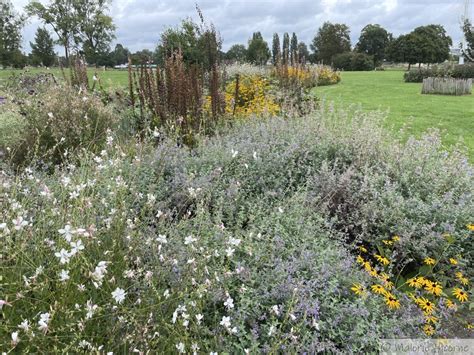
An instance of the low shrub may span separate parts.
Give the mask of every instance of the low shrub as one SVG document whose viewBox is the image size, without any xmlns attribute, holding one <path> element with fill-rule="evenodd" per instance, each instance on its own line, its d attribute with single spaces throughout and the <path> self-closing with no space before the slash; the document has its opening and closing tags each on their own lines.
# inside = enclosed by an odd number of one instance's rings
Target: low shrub
<svg viewBox="0 0 474 355">
<path fill-rule="evenodd" d="M 462 79 L 470 79 L 470 78 L 474 79 L 474 63 L 470 63 L 472 64 L 456 65 L 454 66 L 452 70 L 451 76 L 455 78 Z"/>
<path fill-rule="evenodd" d="M 370 71 L 375 69 L 372 57 L 364 53 L 350 52 L 345 52 L 337 55 L 333 57 L 333 67 L 338 70 L 349 71 Z"/>
<path fill-rule="evenodd" d="M 413 69 L 404 73 L 404 81 L 407 82 L 418 83 L 422 83 L 424 78 L 433 77 L 450 77 L 450 69 L 443 67 L 437 67 L 435 66 L 431 68 L 423 68 Z"/>
<path fill-rule="evenodd" d="M 327 66 L 318 65 L 312 68 L 312 70 L 316 72 L 317 76 L 317 85 L 322 86 L 330 85 L 334 85 L 340 82 L 341 81 L 341 77 L 339 72 L 332 69 L 331 67 Z"/>
<path fill-rule="evenodd" d="M 380 114 L 341 111 L 325 105 L 308 117 L 291 120 L 284 119 L 236 121 L 232 128 L 202 141 L 194 150 L 176 146 L 175 141 L 163 137 L 156 147 L 146 141 L 119 146 L 112 141 L 97 155 L 81 151 L 78 165 L 67 165 L 50 175 L 29 169 L 16 176 L 0 175 L 0 235 L 2 242 L 2 322 L 0 326 L 1 351 L 52 352 L 56 349 L 82 349 L 89 352 L 246 352 L 377 352 L 380 338 L 426 337 L 419 325 L 425 321 L 426 301 L 414 303 L 411 298 L 427 298 L 426 282 L 408 294 L 400 285 L 417 276 L 440 284 L 451 300 L 452 272 L 462 272 L 462 278 L 472 279 L 472 258 L 474 171 L 461 152 L 444 153 L 437 133 L 398 144 L 380 125 Z M 460 293 L 453 300 L 458 310 L 447 310 L 437 297 L 433 336 L 463 336 L 468 318 L 467 303 L 459 301 Z M 393 282 L 394 301 L 373 286 L 374 276 L 357 266 L 359 249 L 366 248 L 365 260 L 381 282 Z M 468 300 L 473 292 L 463 285 Z M 448 277 L 444 286 L 442 272 Z"/>
<path fill-rule="evenodd" d="M 16 165 L 23 165 L 35 160 L 44 165 L 59 164 L 76 151 L 83 149 L 87 149 L 93 152 L 101 151 L 106 142 L 106 131 L 114 127 L 117 121 L 110 108 L 106 107 L 99 96 L 68 86 L 51 85 L 42 92 L 28 96 L 18 101 L 15 111 L 22 116 L 22 126 L 21 139 L 16 139 L 16 144 L 11 144 L 11 148 L 6 157 Z"/>
<path fill-rule="evenodd" d="M 20 146 L 22 140 L 24 137 L 24 131 L 26 127 L 26 123 L 24 118 L 19 114 L 7 109 L 2 109 L 0 112 L 0 158 L 4 159 L 9 151 L 14 147 Z"/>
</svg>

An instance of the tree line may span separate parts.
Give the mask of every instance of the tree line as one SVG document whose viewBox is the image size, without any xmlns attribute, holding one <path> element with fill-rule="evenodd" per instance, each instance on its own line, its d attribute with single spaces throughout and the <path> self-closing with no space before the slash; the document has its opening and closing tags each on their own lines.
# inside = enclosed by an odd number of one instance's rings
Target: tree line
<svg viewBox="0 0 474 355">
<path fill-rule="evenodd" d="M 127 63 L 130 56 L 133 65 L 151 61 L 159 64 L 172 51 L 180 49 L 186 61 L 200 63 L 207 57 L 204 53 L 208 50 L 205 31 L 196 23 L 189 19 L 183 20 L 180 27 L 167 29 L 161 35 L 159 43 L 154 51 L 145 49 L 132 53 L 121 44 L 116 44 L 112 50 L 110 45 L 115 38 L 115 25 L 112 18 L 107 15 L 111 0 L 50 0 L 47 6 L 36 0 L 31 1 L 25 8 L 26 15 L 17 14 L 9 0 L 2 0 L 0 7 L 0 66 L 22 67 L 27 64 L 49 66 L 57 63 L 58 58 L 54 51 L 55 45 L 61 45 L 64 50 L 64 62 L 67 66 L 71 53 L 77 53 L 84 57 L 89 65 L 112 66 Z M 216 43 L 216 56 L 221 60 L 244 62 L 262 65 L 270 62 L 274 64 L 322 63 L 346 70 L 367 70 L 375 68 L 385 61 L 413 64 L 430 64 L 443 62 L 449 58 L 452 40 L 447 34 L 443 26 L 432 24 L 418 27 L 409 33 L 395 37 L 379 24 L 369 24 L 363 28 L 356 44 L 352 46 L 350 38 L 350 28 L 345 24 L 325 22 L 318 30 L 308 47 L 304 42 L 299 41 L 296 33 L 284 33 L 281 39 L 279 33 L 273 33 L 271 48 L 260 32 L 254 32 L 247 44 L 235 44 L 226 52 L 221 51 L 221 43 Z M 27 57 L 21 51 L 21 30 L 28 16 L 36 16 L 44 23 L 37 31 L 33 42 L 30 42 L 31 52 Z M 474 61 L 474 32 L 470 23 L 466 21 L 462 27 L 468 44 L 464 54 L 468 61 Z"/>
</svg>

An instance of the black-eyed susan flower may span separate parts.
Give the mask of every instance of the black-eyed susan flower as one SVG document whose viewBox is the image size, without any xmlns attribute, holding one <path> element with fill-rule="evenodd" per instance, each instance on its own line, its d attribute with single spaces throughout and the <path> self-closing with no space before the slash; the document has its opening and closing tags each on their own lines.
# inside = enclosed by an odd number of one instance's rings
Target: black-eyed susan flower
<svg viewBox="0 0 474 355">
<path fill-rule="evenodd" d="M 474 231 L 474 224 L 467 224 L 467 226 L 466 226 L 469 231 Z"/>
<path fill-rule="evenodd" d="M 459 288 L 454 288 L 452 292 L 452 293 L 460 302 L 464 302 L 468 300 L 468 293 L 463 290 Z"/>
<path fill-rule="evenodd" d="M 363 265 L 365 261 L 361 255 L 358 255 L 356 259 L 356 261 L 357 263 L 362 265 L 362 263 Z"/>
<path fill-rule="evenodd" d="M 388 274 L 381 272 L 383 273 L 380 273 L 379 277 L 383 282 L 385 287 L 390 290 L 391 289 L 392 289 L 394 285 L 393 282 L 391 282 Z"/>
<path fill-rule="evenodd" d="M 415 277 L 407 280 L 407 284 L 411 287 L 417 288 L 421 288 L 422 287 L 424 283 L 423 284 L 423 279 L 419 277 Z"/>
<path fill-rule="evenodd" d="M 416 302 L 421 309 L 427 314 L 431 314 L 435 309 L 435 303 L 423 297 L 419 297 L 421 298 L 417 298 L 415 302 Z"/>
<path fill-rule="evenodd" d="M 424 259 L 424 263 L 427 265 L 433 266 L 434 264 L 435 266 L 436 260 L 430 257 L 428 257 Z"/>
<path fill-rule="evenodd" d="M 437 282 L 432 282 L 428 280 L 425 283 L 425 289 L 428 293 L 433 294 L 437 296 L 440 296 L 442 293 L 442 286 Z"/>
<path fill-rule="evenodd" d="M 351 288 L 352 291 L 357 295 L 361 295 L 365 294 L 365 290 L 363 286 L 359 283 L 354 283 Z"/>
<path fill-rule="evenodd" d="M 469 280 L 465 277 L 464 276 L 462 273 L 463 272 L 456 272 L 456 277 L 461 284 L 466 285 L 469 283 Z"/>
<path fill-rule="evenodd" d="M 361 252 L 366 253 L 368 252 L 366 248 L 363 246 L 359 246 L 358 248 Z"/>
<path fill-rule="evenodd" d="M 425 324 L 423 327 L 423 331 L 424 331 L 426 335 L 431 336 L 435 333 L 435 330 L 433 326 L 429 324 Z"/>
<path fill-rule="evenodd" d="M 400 302 L 395 296 L 390 293 L 387 293 L 385 297 L 385 301 L 387 305 L 390 309 L 396 309 L 400 308 Z"/>
<path fill-rule="evenodd" d="M 438 322 L 438 318 L 430 314 L 428 316 L 427 314 L 425 320 L 427 324 L 436 324 Z"/>
<path fill-rule="evenodd" d="M 456 259 L 452 258 L 449 259 L 450 264 L 455 265 L 459 264 L 458 263 L 458 261 Z"/>
<path fill-rule="evenodd" d="M 391 246 L 395 243 L 391 240 L 382 240 L 383 243 L 388 246 Z"/>
<path fill-rule="evenodd" d="M 455 303 L 448 299 L 447 301 L 446 299 L 446 307 L 449 309 L 457 309 L 457 305 Z"/>
<path fill-rule="evenodd" d="M 397 242 L 401 239 L 400 238 L 398 235 L 396 235 L 392 237 L 392 241 Z"/>
<path fill-rule="evenodd" d="M 386 266 L 390 264 L 390 262 L 387 258 L 377 254 L 374 255 L 374 256 L 377 261 Z"/>
<path fill-rule="evenodd" d="M 387 290 L 382 286 L 377 284 L 371 286 L 372 292 L 374 292 L 376 294 L 386 295 L 387 294 Z"/>
</svg>

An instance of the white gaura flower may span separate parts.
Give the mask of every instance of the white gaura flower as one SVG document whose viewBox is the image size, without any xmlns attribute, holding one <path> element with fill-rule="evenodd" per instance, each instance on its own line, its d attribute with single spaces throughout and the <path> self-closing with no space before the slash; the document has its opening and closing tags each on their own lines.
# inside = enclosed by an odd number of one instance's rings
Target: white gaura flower
<svg viewBox="0 0 474 355">
<path fill-rule="evenodd" d="M 11 335 L 12 343 L 14 346 L 18 344 L 20 340 L 18 334 L 18 332 L 13 332 Z"/>
<path fill-rule="evenodd" d="M 85 248 L 81 240 L 77 240 L 76 242 L 71 242 L 70 245 L 72 249 L 71 250 L 71 255 L 74 255 L 79 252 Z"/>
<path fill-rule="evenodd" d="M 54 116 L 52 112 L 48 112 L 48 114 L 47 114 L 49 118 L 52 118 L 50 119 L 54 118 Z"/>
<path fill-rule="evenodd" d="M 61 260 L 60 261 L 61 264 L 65 264 L 69 263 L 71 255 L 70 252 L 66 251 L 63 247 L 60 252 L 56 252 L 55 255 L 57 257 Z"/>
<path fill-rule="evenodd" d="M 185 353 L 185 346 L 181 341 L 180 343 L 175 345 L 177 350 L 178 350 L 179 353 Z"/>
<path fill-rule="evenodd" d="M 96 311 L 98 308 L 98 306 L 94 304 L 93 304 L 92 300 L 88 300 L 86 304 L 86 319 L 91 319 L 93 315 Z"/>
<path fill-rule="evenodd" d="M 69 272 L 68 270 L 64 270 L 63 268 L 59 274 L 59 280 L 62 282 L 64 282 L 70 279 Z"/>
<path fill-rule="evenodd" d="M 50 314 L 48 313 L 44 313 L 40 314 L 40 319 L 38 322 L 38 329 L 44 332 L 45 332 L 48 330 L 48 326 L 50 319 Z"/>
<path fill-rule="evenodd" d="M 12 306 L 11 303 L 10 303 L 5 300 L 1 300 L 0 298 L 0 310 L 2 309 L 4 305 L 10 306 L 10 307 Z"/>
<path fill-rule="evenodd" d="M 280 310 L 278 305 L 275 305 L 271 307 L 271 311 L 277 316 L 281 315 L 280 314 Z"/>
<path fill-rule="evenodd" d="M 275 330 L 275 326 L 272 325 L 269 330 L 268 332 L 268 336 L 272 336 Z"/>
<path fill-rule="evenodd" d="M 226 252 L 227 257 L 232 257 L 233 253 L 234 255 L 235 250 L 236 249 L 234 249 L 230 247 L 225 250 Z"/>
<path fill-rule="evenodd" d="M 27 320 L 23 320 L 18 326 L 18 328 L 24 330 L 26 332 L 28 332 L 30 329 L 29 321 Z"/>
<path fill-rule="evenodd" d="M 112 293 L 112 296 L 117 303 L 121 304 L 125 299 L 126 294 L 128 294 L 124 290 L 120 288 L 116 288 Z"/>
<path fill-rule="evenodd" d="M 156 239 L 157 242 L 163 244 L 167 244 L 167 236 L 165 235 L 161 235 L 160 233 Z"/>
<path fill-rule="evenodd" d="M 233 238 L 234 237 L 229 237 L 229 239 L 228 243 L 231 245 L 237 246 L 240 245 L 241 241 L 241 239 Z"/>
<path fill-rule="evenodd" d="M 221 321 L 220 324 L 221 325 L 225 327 L 227 329 L 229 329 L 231 325 L 231 321 L 230 323 L 231 318 L 228 316 L 223 316 Z"/>
<path fill-rule="evenodd" d="M 229 296 L 225 302 L 224 301 L 224 305 L 229 311 L 229 309 L 234 308 L 234 303 L 232 298 L 230 297 Z"/>
<path fill-rule="evenodd" d="M 184 244 L 187 245 L 191 244 L 197 241 L 197 239 L 192 236 L 187 236 L 185 239 Z"/>
<path fill-rule="evenodd" d="M 18 216 L 16 219 L 12 220 L 14 227 L 14 229 L 18 231 L 24 229 L 22 228 L 28 225 L 28 223 L 22 216 Z"/>
<path fill-rule="evenodd" d="M 200 325 L 202 320 L 204 317 L 202 314 L 199 314 L 195 315 L 197 322 L 198 325 Z"/>
<path fill-rule="evenodd" d="M 239 153 L 239 152 L 233 149 L 231 150 L 232 156 L 232 158 L 235 158 Z"/>
<path fill-rule="evenodd" d="M 67 224 L 62 228 L 58 230 L 59 235 L 60 234 L 65 238 L 67 242 L 70 242 L 72 238 L 73 234 L 75 234 L 75 232 L 71 225 Z"/>
</svg>

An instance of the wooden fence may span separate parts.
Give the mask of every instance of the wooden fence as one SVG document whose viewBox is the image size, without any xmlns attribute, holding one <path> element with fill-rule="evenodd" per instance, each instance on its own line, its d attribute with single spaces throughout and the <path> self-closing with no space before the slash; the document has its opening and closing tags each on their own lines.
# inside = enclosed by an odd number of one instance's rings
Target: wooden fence
<svg viewBox="0 0 474 355">
<path fill-rule="evenodd" d="M 448 78 L 428 77 L 430 78 L 423 79 L 422 94 L 430 94 L 453 95 L 470 95 L 472 91 L 472 79 L 462 79 Z"/>
</svg>

